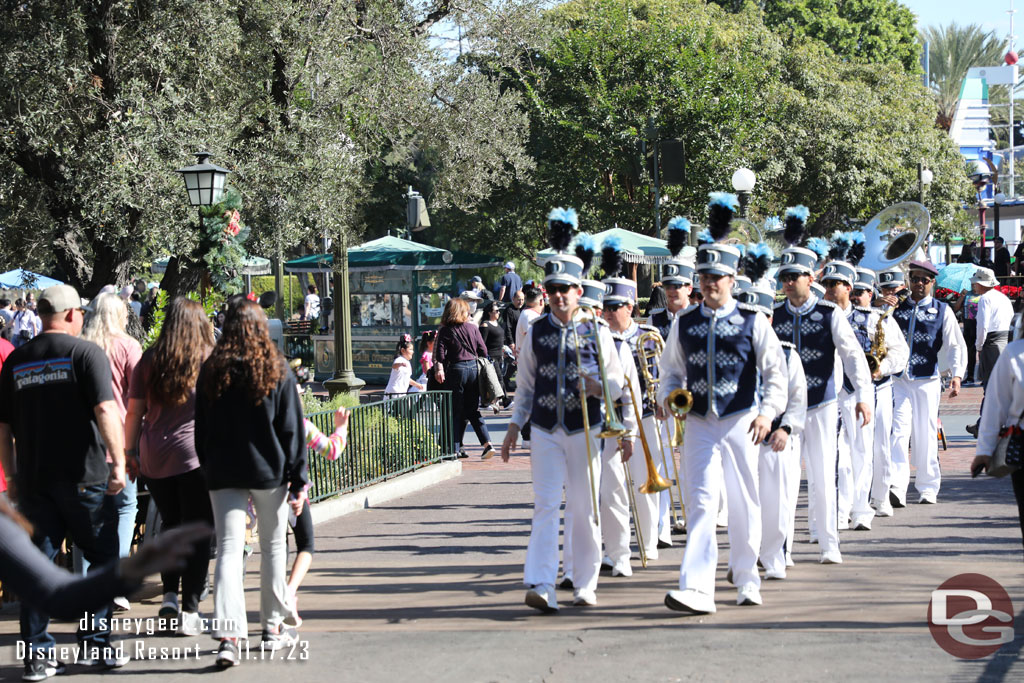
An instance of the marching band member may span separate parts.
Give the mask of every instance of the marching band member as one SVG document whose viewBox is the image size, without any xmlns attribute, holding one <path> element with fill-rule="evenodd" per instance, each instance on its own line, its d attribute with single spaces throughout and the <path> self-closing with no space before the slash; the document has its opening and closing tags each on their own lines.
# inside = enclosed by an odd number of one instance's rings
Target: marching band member
<svg viewBox="0 0 1024 683">
<path fill-rule="evenodd" d="M 810 532 L 820 543 L 820 563 L 842 563 L 838 537 L 835 480 L 836 475 L 838 422 L 835 358 L 838 351 L 845 372 L 851 378 L 855 397 L 854 417 L 865 426 L 870 422 L 872 410 L 869 400 L 870 375 L 863 351 L 845 315 L 840 314 L 832 303 L 819 299 L 811 290 L 811 280 L 818 258 L 816 252 L 796 246 L 802 238 L 808 213 L 806 207 L 800 206 L 786 210 L 784 238 L 791 246 L 783 251 L 778 276 L 782 282 L 786 301 L 776 304 L 772 325 L 780 339 L 793 343 L 803 363 L 807 384 L 807 413 L 801 444 L 802 457 L 807 470 Z"/>
<path fill-rule="evenodd" d="M 795 528 L 795 515 L 801 475 L 799 437 L 804 425 L 807 398 L 806 381 L 802 363 L 791 342 L 780 342 L 783 359 L 787 370 L 788 390 L 785 411 L 773 420 L 769 435 L 759 446 L 758 468 L 762 526 L 762 538 L 759 555 L 767 579 L 786 579 L 786 569 L 791 563 L 791 544 Z M 763 243 L 749 247 L 745 260 L 745 271 L 753 282 L 752 287 L 740 296 L 739 300 L 754 306 L 771 321 L 775 302 L 775 286 L 764 277 L 773 257 L 770 248 Z"/>
<path fill-rule="evenodd" d="M 601 425 L 601 368 L 613 400 L 621 395 L 625 377 L 607 326 L 601 321 L 578 314 L 582 261 L 565 252 L 577 223 L 575 210 L 554 209 L 549 217 L 550 240 L 557 253 L 546 262 L 544 283 L 549 295 L 550 313 L 537 319 L 530 327 L 518 359 L 516 406 L 502 448 L 502 460 L 507 462 L 521 427 L 528 420 L 532 423 L 531 470 L 534 495 L 534 510 L 523 578 L 528 587 L 525 603 L 548 614 L 559 609 L 554 587 L 558 569 L 558 520 L 564 486 L 567 515 L 571 518 L 572 576 L 575 605 L 595 605 L 600 562 L 600 539 L 591 490 L 599 481 L 601 463 L 596 435 Z M 585 378 L 586 396 L 581 396 L 580 377 Z M 589 423 L 590 433 L 584 431 L 584 415 Z M 578 353 L 583 367 L 578 366 Z"/>
<path fill-rule="evenodd" d="M 635 306 L 637 289 L 634 281 L 620 276 L 622 264 L 617 242 L 610 245 L 608 238 L 602 250 L 602 268 L 607 276 L 603 281 L 606 288 L 604 299 L 604 315 L 622 358 L 622 364 L 629 376 L 641 405 L 640 426 L 644 431 L 648 445 L 652 449 L 657 447 L 658 440 L 655 436 L 656 422 L 654 415 L 654 407 L 646 397 L 647 382 L 637 369 L 643 361 L 639 356 L 637 345 L 640 335 L 645 331 L 655 331 L 654 327 L 636 324 L 631 317 Z M 645 552 L 649 561 L 659 557 L 659 494 L 640 491 L 648 476 L 645 459 L 636 457 L 630 459 L 624 457 L 634 488 L 633 494 L 636 516 L 635 522 L 643 539 Z M 666 476 L 660 453 L 653 451 L 652 456 L 660 474 Z M 623 393 L 623 403 L 632 399 L 627 388 Z M 628 429 L 633 425 L 624 421 Z"/>
<path fill-rule="evenodd" d="M 910 456 L 916 468 L 915 488 L 919 494 L 919 502 L 935 504 L 941 479 L 938 457 L 937 428 L 939 401 L 942 389 L 939 374 L 939 355 L 944 356 L 953 374 L 950 397 L 958 396 L 966 361 L 966 345 L 952 309 L 945 303 L 931 297 L 937 270 L 934 265 L 926 261 L 910 261 L 910 295 L 892 313 L 911 349 L 907 369 L 896 378 L 893 389 L 894 397 L 892 448 L 893 470 L 889 499 L 893 507 L 904 507 L 910 480 Z"/>
<path fill-rule="evenodd" d="M 751 307 L 734 301 L 731 292 L 739 260 L 737 248 L 713 241 L 699 246 L 696 265 L 705 302 L 688 308 L 674 322 L 666 338 L 658 400 L 671 412 L 673 391 L 687 387 L 694 397 L 683 447 L 684 492 L 688 537 L 680 569 L 679 590 L 668 591 L 664 603 L 671 609 L 698 614 L 715 612 L 714 591 L 718 553 L 715 522 L 722 484 L 729 490 L 730 516 L 728 529 L 731 561 L 739 605 L 761 605 L 760 582 L 756 564 L 762 538 L 757 479 L 757 446 L 768 435 L 771 423 L 786 401 L 786 373 L 778 341 L 766 320 Z M 734 194 L 712 193 L 709 208 L 709 230 L 711 239 L 720 240 L 727 236 L 738 202 Z M 763 387 L 763 401 L 758 400 L 758 379 Z"/>
<path fill-rule="evenodd" d="M 868 321 L 867 330 L 873 347 L 876 340 L 876 334 L 881 320 L 881 329 L 885 338 L 885 355 L 873 377 L 875 392 L 875 405 L 870 494 L 870 504 L 876 515 L 884 517 L 893 515 L 888 496 L 892 468 L 891 455 L 892 415 L 893 408 L 892 387 L 892 376 L 901 372 L 905 369 L 910 353 L 909 348 L 897 323 L 885 309 L 871 307 L 875 284 L 875 273 L 868 269 L 856 267 L 857 279 L 854 284 L 851 299 L 855 306 L 870 309 L 873 315 Z"/>
<path fill-rule="evenodd" d="M 653 309 L 649 318 L 649 324 L 655 328 L 664 340 L 667 336 L 672 323 L 692 302 L 694 268 L 692 262 L 683 259 L 679 256 L 688 242 L 691 229 L 690 221 L 680 215 L 669 220 L 667 234 L 667 246 L 672 257 L 663 264 L 662 285 L 666 295 L 666 308 Z M 666 490 L 660 493 L 659 508 L 659 531 L 658 548 L 672 547 L 670 520 L 672 499 L 672 491 Z M 667 421 L 659 420 L 656 424 L 662 435 L 661 441 L 669 449 L 668 456 L 674 460 L 675 456 L 670 447 Z M 685 530 L 685 521 L 680 519 L 676 531 Z"/>
<path fill-rule="evenodd" d="M 844 373 L 839 400 L 841 415 L 841 427 L 838 442 L 838 529 L 870 530 L 874 512 L 871 503 L 871 491 L 873 474 L 875 425 L 860 425 L 854 414 L 857 397 L 850 377 Z M 833 242 L 832 260 L 825 266 L 822 279 L 827 289 L 827 299 L 845 314 L 866 357 L 871 351 L 881 313 L 870 308 L 854 305 L 851 294 L 858 279 L 857 266 L 864 254 L 864 237 L 861 232 L 838 233 Z M 901 361 L 905 363 L 906 356 L 897 350 L 892 357 L 887 356 L 872 374 L 872 382 L 897 369 Z M 873 407 L 876 403 L 873 383 L 865 392 Z"/>
</svg>

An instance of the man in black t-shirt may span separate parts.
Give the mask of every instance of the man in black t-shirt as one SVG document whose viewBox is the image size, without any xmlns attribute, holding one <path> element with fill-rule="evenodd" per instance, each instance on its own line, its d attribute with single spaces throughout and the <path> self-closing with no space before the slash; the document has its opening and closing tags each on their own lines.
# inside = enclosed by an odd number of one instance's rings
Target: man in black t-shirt
<svg viewBox="0 0 1024 683">
<path fill-rule="evenodd" d="M 0 461 L 8 478 L 8 493 L 35 528 L 34 542 L 49 558 L 54 558 L 67 534 L 96 569 L 118 559 L 117 518 L 104 498 L 123 490 L 126 480 L 123 428 L 113 395 L 110 363 L 100 346 L 76 338 L 82 329 L 83 313 L 77 292 L 66 284 L 45 289 L 37 304 L 44 332 L 11 353 L 0 371 Z M 63 669 L 46 653 L 56 642 L 47 630 L 50 616 L 23 602 L 21 609 L 21 637 L 25 644 L 25 680 L 39 680 Z M 109 666 L 121 666 L 128 660 L 109 648 L 111 604 L 88 616 L 104 628 L 78 629 L 78 640 L 83 649 L 77 661 Z M 105 459 L 108 452 L 113 462 L 109 467 Z M 13 457 L 15 440 L 17 457 Z"/>
</svg>

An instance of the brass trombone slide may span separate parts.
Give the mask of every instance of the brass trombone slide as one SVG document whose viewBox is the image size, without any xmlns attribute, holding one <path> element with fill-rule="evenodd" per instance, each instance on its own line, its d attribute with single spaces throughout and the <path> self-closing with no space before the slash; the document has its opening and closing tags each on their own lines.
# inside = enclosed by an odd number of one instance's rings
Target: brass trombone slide
<svg viewBox="0 0 1024 683">
<path fill-rule="evenodd" d="M 570 320 L 576 354 L 576 364 L 579 383 L 579 392 L 588 462 L 588 466 L 595 526 L 600 526 L 597 488 L 593 466 L 593 454 L 590 439 L 590 424 L 586 401 L 587 397 L 586 376 L 583 370 L 581 344 L 590 338 L 594 340 L 597 358 L 596 363 L 602 387 L 602 395 L 605 405 L 604 429 L 598 434 L 599 438 L 618 438 L 629 432 L 615 416 L 614 405 L 603 364 L 600 340 L 600 325 L 594 309 L 588 306 L 579 306 L 571 313 Z M 588 318 L 593 324 L 593 331 L 581 335 L 577 330 L 579 322 L 585 322 Z M 577 313 L 583 313 L 584 320 L 577 321 Z"/>
</svg>

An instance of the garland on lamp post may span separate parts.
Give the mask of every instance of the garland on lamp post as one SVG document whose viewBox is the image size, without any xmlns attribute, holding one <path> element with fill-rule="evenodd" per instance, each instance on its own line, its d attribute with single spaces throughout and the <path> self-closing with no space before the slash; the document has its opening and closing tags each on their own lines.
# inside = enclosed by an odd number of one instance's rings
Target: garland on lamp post
<svg viewBox="0 0 1024 683">
<path fill-rule="evenodd" d="M 240 211 L 242 204 L 240 193 L 229 187 L 218 204 L 200 207 L 201 223 L 200 243 L 198 251 L 206 264 L 213 287 L 224 294 L 240 291 L 243 286 L 241 272 L 246 254 L 243 244 L 248 238 L 251 230 L 240 221 Z"/>
</svg>

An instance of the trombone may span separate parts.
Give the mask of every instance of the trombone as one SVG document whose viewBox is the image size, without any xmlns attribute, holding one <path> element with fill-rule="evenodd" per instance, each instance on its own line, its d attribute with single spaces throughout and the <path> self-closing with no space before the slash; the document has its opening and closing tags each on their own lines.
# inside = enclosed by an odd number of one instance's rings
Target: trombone
<svg viewBox="0 0 1024 683">
<path fill-rule="evenodd" d="M 637 350 L 640 361 L 640 370 L 646 383 L 647 397 L 652 405 L 657 406 L 657 392 L 660 378 L 656 376 L 655 370 L 664 348 L 664 341 L 657 331 L 649 331 L 640 335 L 637 340 Z M 685 518 L 685 510 L 678 467 L 674 455 L 670 455 L 673 467 L 676 490 L 674 495 L 670 484 L 668 488 L 674 528 L 680 529 Z M 662 437 L 660 424 L 656 427 L 655 433 L 666 474 L 669 472 L 665 446 Z M 681 416 L 676 416 L 676 429 L 669 448 L 681 446 Z M 676 508 L 677 498 L 679 503 L 679 513 Z M 692 407 L 692 394 L 689 402 Z M 677 444 L 676 436 L 680 437 Z M 642 412 L 640 421 L 642 425 Z"/>
<path fill-rule="evenodd" d="M 671 483 L 658 473 L 644 432 L 642 417 L 643 407 L 639 400 L 631 378 L 627 374 L 625 377 L 634 409 L 637 416 L 638 432 L 643 450 L 647 471 L 647 480 L 639 489 L 642 494 L 655 494 L 667 489 L 671 492 Z M 647 558 L 643 536 L 637 512 L 635 493 L 628 463 L 624 463 L 630 504 L 640 551 L 640 556 L 643 568 L 647 568 Z M 661 453 L 664 461 L 664 452 Z"/>
<path fill-rule="evenodd" d="M 570 322 L 576 353 L 576 365 L 579 382 L 579 391 L 586 447 L 595 526 L 599 526 L 599 510 L 597 492 L 597 483 L 594 476 L 592 447 L 590 440 L 590 426 L 587 402 L 586 374 L 584 373 L 581 348 L 587 339 L 594 339 L 597 366 L 602 388 L 602 397 L 605 407 L 604 429 L 598 434 L 599 438 L 620 438 L 628 432 L 624 425 L 615 417 L 614 404 L 603 365 L 600 340 L 600 326 L 594 307 L 580 305 L 571 313 Z M 593 329 L 581 335 L 578 331 L 578 322 L 585 322 L 589 319 L 593 324 Z M 583 313 L 583 319 L 577 322 L 577 313 Z"/>
</svg>

